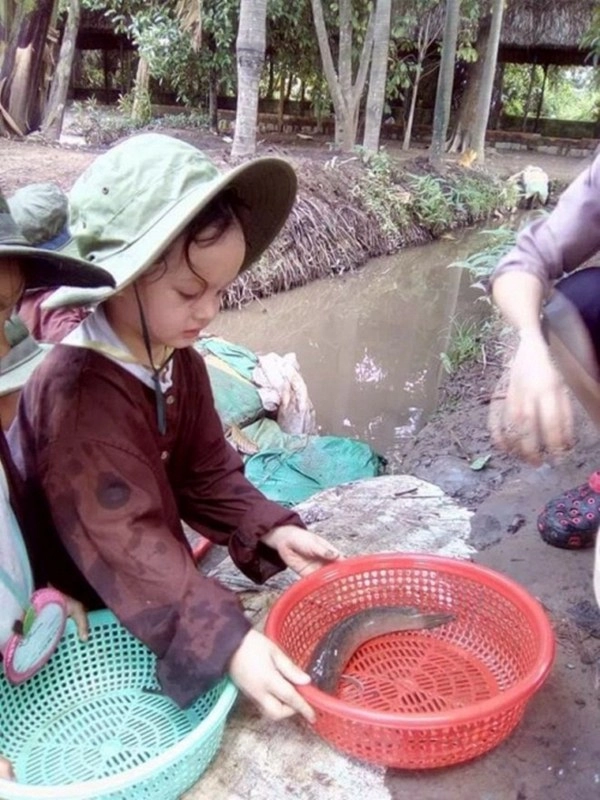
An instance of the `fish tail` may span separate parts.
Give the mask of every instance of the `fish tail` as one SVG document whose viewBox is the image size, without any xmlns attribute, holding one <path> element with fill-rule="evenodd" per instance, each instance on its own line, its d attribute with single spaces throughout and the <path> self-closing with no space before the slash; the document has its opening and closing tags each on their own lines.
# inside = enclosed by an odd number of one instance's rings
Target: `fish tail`
<svg viewBox="0 0 600 800">
<path fill-rule="evenodd" d="M 456 617 L 452 614 L 443 612 L 431 613 L 421 615 L 419 627 L 428 628 L 436 627 L 453 621 Z"/>
</svg>

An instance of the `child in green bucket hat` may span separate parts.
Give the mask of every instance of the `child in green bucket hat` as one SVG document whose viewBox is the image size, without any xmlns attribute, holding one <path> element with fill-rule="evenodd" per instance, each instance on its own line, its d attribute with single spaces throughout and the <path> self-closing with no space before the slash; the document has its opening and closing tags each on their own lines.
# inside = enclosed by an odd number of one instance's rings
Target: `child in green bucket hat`
<svg viewBox="0 0 600 800">
<path fill-rule="evenodd" d="M 78 259 L 55 253 L 40 252 L 25 239 L 11 215 L 5 197 L 0 193 L 0 521 L 0 652 L 2 656 L 2 667 L 7 679 L 14 683 L 20 683 L 40 668 L 50 655 L 60 636 L 66 615 L 74 616 L 82 639 L 87 637 L 87 623 L 83 605 L 46 588 L 47 579 L 43 564 L 36 559 L 35 539 L 40 532 L 40 522 L 31 515 L 22 478 L 13 460 L 3 431 L 13 413 L 14 401 L 19 391 L 47 352 L 34 341 L 14 312 L 24 290 L 58 286 L 65 283 L 80 283 L 89 287 L 114 284 L 112 277 L 106 272 Z M 0 756 L 0 779 L 14 779 L 13 767 L 6 758 Z M 23 628 L 25 618 L 31 622 L 27 632 Z"/>
<path fill-rule="evenodd" d="M 72 241 L 67 250 L 108 270 L 117 282 L 115 290 L 57 290 L 47 306 L 98 303 L 93 313 L 52 350 L 23 392 L 13 439 L 28 477 L 55 523 L 58 537 L 45 541 L 55 569 L 54 583 L 92 606 L 104 604 L 157 655 L 157 677 L 166 695 L 186 707 L 226 673 L 270 718 L 279 719 L 298 712 L 312 722 L 315 715 L 295 687 L 310 680 L 276 645 L 250 626 L 235 595 L 197 571 L 180 520 L 214 543 L 223 545 L 240 570 L 259 584 L 287 566 L 303 576 L 340 556 L 325 540 L 306 529 L 297 514 L 268 500 L 244 477 L 241 459 L 225 439 L 202 358 L 192 346 L 201 331 L 218 313 L 223 292 L 239 273 L 255 262 L 281 229 L 295 200 L 296 177 L 288 162 L 273 157 L 254 160 L 223 173 L 197 148 L 165 135 L 141 133 L 99 156 L 74 185 L 70 195 Z"/>
<path fill-rule="evenodd" d="M 60 250 L 69 240 L 68 220 L 69 212 L 67 194 L 54 182 L 36 182 L 19 188 L 6 199 L 12 216 L 20 231 L 29 243 L 40 249 L 52 251 Z M 37 341 L 45 343 L 58 342 L 78 324 L 87 314 L 89 309 L 78 307 L 49 311 L 42 308 L 42 304 L 52 292 L 52 289 L 45 288 L 28 288 L 24 293 L 19 304 L 19 316 Z"/>
</svg>

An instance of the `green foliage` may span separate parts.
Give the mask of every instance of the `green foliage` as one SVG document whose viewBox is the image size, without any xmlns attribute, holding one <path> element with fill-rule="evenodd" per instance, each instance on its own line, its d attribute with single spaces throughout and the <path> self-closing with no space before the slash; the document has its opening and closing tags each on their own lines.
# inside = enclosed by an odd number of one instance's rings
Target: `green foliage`
<svg viewBox="0 0 600 800">
<path fill-rule="evenodd" d="M 77 102 L 73 103 L 74 121 L 74 130 L 85 138 L 86 143 L 93 146 L 108 145 L 116 140 L 133 132 L 136 127 L 130 119 L 108 107 L 99 105 L 94 97 L 83 102 Z"/>
<path fill-rule="evenodd" d="M 446 351 L 440 354 L 440 360 L 445 371 L 449 375 L 454 374 L 463 363 L 477 360 L 481 357 L 485 359 L 485 341 L 491 330 L 489 321 L 479 322 L 475 321 L 452 319 L 448 348 Z"/>
<path fill-rule="evenodd" d="M 476 177 L 477 173 L 472 174 L 466 171 L 452 187 L 452 203 L 459 212 L 464 214 L 470 222 L 487 218 L 493 210 L 506 208 L 511 209 L 517 206 L 520 193 L 517 183 L 504 183 L 501 187 L 494 181 Z"/>
<path fill-rule="evenodd" d="M 593 13 L 589 28 L 582 38 L 581 47 L 589 51 L 588 57 L 596 67 L 600 58 L 600 7 L 597 7 Z"/>
<path fill-rule="evenodd" d="M 409 186 L 412 192 L 412 209 L 419 223 L 436 235 L 452 227 L 455 217 L 452 199 L 452 192 L 442 182 L 439 177 L 431 174 L 419 175 L 409 174 Z"/>
<path fill-rule="evenodd" d="M 501 258 L 514 246 L 518 233 L 514 228 L 505 225 L 494 229 L 481 231 L 481 235 L 486 237 L 488 244 L 480 250 L 463 259 L 453 262 L 448 266 L 467 269 L 477 281 L 488 277 Z"/>
<path fill-rule="evenodd" d="M 365 207 L 375 215 L 381 228 L 392 243 L 396 240 L 400 246 L 402 231 L 406 229 L 410 221 L 409 205 L 410 195 L 394 184 L 393 173 L 393 162 L 383 147 L 376 154 L 365 150 L 361 147 L 354 147 L 355 151 L 359 154 L 366 167 L 363 177 L 357 182 L 352 191 L 353 195 L 360 198 Z"/>
<path fill-rule="evenodd" d="M 541 111 L 541 116 L 569 120 L 595 120 L 600 99 L 597 71 L 590 67 L 569 67 L 549 66 Z M 523 117 L 531 80 L 532 66 L 525 64 L 506 64 L 503 85 L 503 100 L 505 113 L 512 116 Z M 529 105 L 530 113 L 534 113 L 540 102 L 543 80 L 543 68 L 537 65 L 533 70 L 533 80 Z"/>
<path fill-rule="evenodd" d="M 202 46 L 197 50 L 190 31 L 182 31 L 182 24 L 176 13 L 175 3 L 165 3 L 158 0 L 82 0 L 84 7 L 104 12 L 111 21 L 116 32 L 127 33 L 136 44 L 140 53 L 148 62 L 150 73 L 165 89 L 173 91 L 181 102 L 192 105 L 206 94 L 210 82 L 218 82 L 225 91 L 231 91 L 235 77 L 235 36 L 237 32 L 238 3 L 233 0 L 202 0 Z"/>
<path fill-rule="evenodd" d="M 459 170 L 447 174 L 439 173 L 427 173 L 422 175 L 408 174 L 408 185 L 412 195 L 411 210 L 418 222 L 435 236 L 461 224 L 468 224 L 488 218 L 495 212 L 515 209 L 518 204 L 519 191 L 516 185 L 493 178 L 487 173 L 468 170 Z"/>
<path fill-rule="evenodd" d="M 148 124 L 152 118 L 152 104 L 149 92 L 144 89 L 136 89 L 136 91 L 120 95 L 117 104 L 119 110 L 124 117 L 137 127 L 141 127 Z"/>
<path fill-rule="evenodd" d="M 208 130 L 209 124 L 208 117 L 203 113 L 195 109 L 189 109 L 176 114 L 167 114 L 155 119 L 152 124 L 153 129 L 169 128 L 192 129 L 204 128 Z"/>
<path fill-rule="evenodd" d="M 547 84 L 542 109 L 542 116 L 560 119 L 577 120 L 595 120 L 598 116 L 598 104 L 600 100 L 600 93 L 598 89 L 598 77 L 597 70 L 591 67 L 550 67 L 548 74 Z"/>
</svg>

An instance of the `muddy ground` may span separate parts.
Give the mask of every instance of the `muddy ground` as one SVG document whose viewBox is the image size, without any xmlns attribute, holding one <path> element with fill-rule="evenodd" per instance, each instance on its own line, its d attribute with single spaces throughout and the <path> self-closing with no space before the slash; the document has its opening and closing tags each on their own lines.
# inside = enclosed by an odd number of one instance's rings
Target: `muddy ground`
<svg viewBox="0 0 600 800">
<path fill-rule="evenodd" d="M 444 392 L 444 403 L 406 451 L 403 471 L 434 482 L 475 512 L 472 521 L 472 540 L 478 550 L 476 560 L 514 577 L 542 601 L 554 624 L 558 644 L 556 665 L 544 689 L 530 702 L 523 722 L 509 740 L 487 756 L 469 764 L 437 772 L 415 773 L 388 772 L 384 783 L 393 800 L 416 797 L 420 800 L 542 800 L 590 800 L 600 797 L 600 738 L 597 733 L 600 707 L 600 627 L 597 620 L 589 625 L 575 612 L 592 599 L 592 552 L 566 552 L 544 545 L 536 531 L 536 515 L 546 501 L 564 489 L 582 482 L 588 474 L 600 466 L 600 443 L 597 435 L 580 413 L 576 448 L 559 462 L 533 469 L 491 449 L 486 426 L 489 398 L 509 356 L 511 346 L 503 341 L 487 346 L 484 362 L 469 365 L 449 380 Z M 38 141 L 16 142 L 0 139 L 0 187 L 7 193 L 31 181 L 53 180 L 67 190 L 97 151 L 72 147 L 47 146 Z M 490 154 L 485 166 L 507 177 L 532 162 L 544 168 L 552 178 L 566 185 L 584 166 L 583 159 L 506 151 Z M 273 136 L 259 145 L 259 153 L 307 155 L 320 159 L 332 157 L 324 144 Z M 203 136 L 200 145 L 224 157 L 229 146 L 217 137 Z M 477 473 L 469 468 L 470 454 L 491 453 L 488 466 Z M 422 150 L 403 153 L 389 146 L 394 155 L 405 159 L 424 154 Z M 183 138 L 198 138 L 182 132 Z"/>
</svg>

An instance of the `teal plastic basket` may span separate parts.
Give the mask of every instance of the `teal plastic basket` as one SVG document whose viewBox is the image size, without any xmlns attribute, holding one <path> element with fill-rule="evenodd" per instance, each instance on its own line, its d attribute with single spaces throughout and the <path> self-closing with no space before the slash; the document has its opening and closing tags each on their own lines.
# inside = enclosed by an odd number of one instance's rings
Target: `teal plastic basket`
<svg viewBox="0 0 600 800">
<path fill-rule="evenodd" d="M 109 611 L 90 613 L 90 637 L 87 643 L 79 642 L 74 624 L 70 620 L 61 644 L 47 665 L 35 676 L 20 686 L 12 686 L 2 677 L 0 681 L 0 753 L 12 761 L 18 782 L 0 780 L 0 799 L 12 800 L 176 800 L 197 781 L 218 751 L 227 717 L 237 695 L 235 687 L 227 677 L 187 709 L 182 710 L 160 693 L 155 676 L 155 656 L 123 628 Z"/>
</svg>

